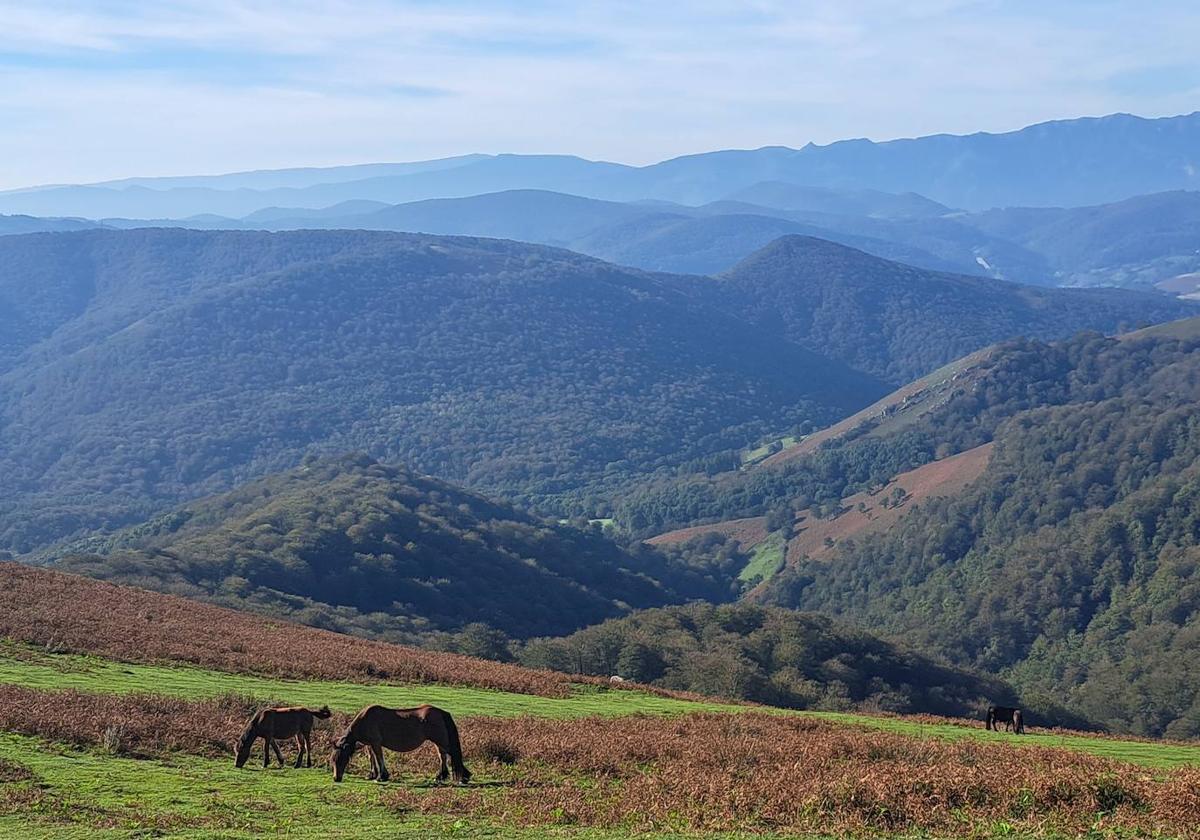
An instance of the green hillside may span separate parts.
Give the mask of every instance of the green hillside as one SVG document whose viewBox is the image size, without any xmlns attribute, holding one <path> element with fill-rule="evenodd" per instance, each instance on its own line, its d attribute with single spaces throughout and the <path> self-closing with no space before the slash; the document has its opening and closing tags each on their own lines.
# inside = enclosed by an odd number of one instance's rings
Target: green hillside
<svg viewBox="0 0 1200 840">
<path fill-rule="evenodd" d="M 996 445 L 984 474 L 964 492 L 914 509 L 894 528 L 836 548 L 819 562 L 799 561 L 766 585 L 768 601 L 835 613 L 1012 680 L 1025 697 L 1052 697 L 1111 730 L 1185 737 L 1200 734 L 1200 715 L 1194 702 L 1200 687 L 1200 664 L 1191 635 L 1199 603 L 1192 578 L 1197 558 L 1200 438 L 1195 406 L 1200 398 L 1200 347 L 1194 338 L 1174 339 L 1175 330 L 1122 342 L 1087 334 L 1059 344 L 1015 343 L 993 354 L 980 381 L 928 417 L 922 433 L 951 451 L 988 436 Z"/>
<path fill-rule="evenodd" d="M 0 835 L 26 838 L 134 838 L 162 836 L 233 840 L 271 835 L 305 838 L 387 836 L 605 840 L 626 837 L 744 838 L 812 836 L 1010 836 L 1015 832 L 1055 836 L 1187 836 L 1198 826 L 1188 805 L 1200 754 L 1195 747 L 1033 729 L 1025 736 L 985 731 L 977 721 L 777 710 L 655 694 L 635 686 L 579 681 L 441 654 L 421 654 L 430 681 L 384 676 L 380 668 L 410 656 L 411 651 L 10 564 L 0 566 L 0 721 Z M 352 712 L 364 703 L 432 701 L 454 713 L 473 782 L 465 787 L 430 784 L 438 760 L 432 748 L 385 755 L 394 777 L 386 784 L 368 781 L 361 754 L 338 785 L 322 761 Z M 234 768 L 230 745 L 253 710 L 267 702 L 330 704 L 334 718 L 314 727 L 314 767 L 260 769 L 257 750 L 245 769 Z M 352 658 L 377 669 L 352 678 L 344 670 Z M 747 797 L 759 773 L 772 783 Z M 191 662 L 189 650 L 204 657 L 207 667 Z M 337 682 L 319 677 L 341 671 Z"/>
<path fill-rule="evenodd" d="M 462 484 L 519 499 L 551 500 L 571 490 L 609 487 L 633 476 L 730 453 L 769 429 L 809 419 L 824 423 L 871 401 L 884 390 L 873 378 L 763 332 L 671 289 L 662 279 L 566 252 L 509 242 L 348 231 L 276 233 L 134 230 L 0 237 L 0 297 L 6 322 L 0 338 L 0 546 L 21 553 L 67 535 L 137 522 L 173 504 L 293 466 L 305 455 L 365 451 Z"/>
<path fill-rule="evenodd" d="M 552 524 L 443 482 L 361 456 L 312 461 L 299 469 L 253 481 L 223 495 L 197 501 L 113 536 L 87 540 L 64 551 L 72 555 L 56 561 L 57 568 L 295 619 L 316 626 L 407 640 L 480 622 L 517 637 L 572 631 L 629 610 L 698 598 L 718 601 L 730 596 L 730 582 L 719 568 L 692 568 L 644 545 L 625 550 L 596 532 Z"/>
<path fill-rule="evenodd" d="M 941 273 L 892 262 L 827 241 L 803 237 L 783 237 L 745 260 L 705 289 L 706 294 L 765 332 L 827 354 L 899 386 L 988 344 L 1020 336 L 1045 339 L 1065 337 L 1083 328 L 1107 333 L 1196 314 L 1195 305 L 1159 294 L 1134 295 L 1116 290 L 1079 290 L 1035 288 L 991 279 Z"/>
<path fill-rule="evenodd" d="M 518 659 L 526 665 L 598 675 L 613 674 L 655 686 L 717 696 L 732 696 L 781 707 L 812 709 L 866 708 L 891 712 L 922 712 L 955 716 L 975 716 L 990 703 L 1014 700 L 1011 689 L 1001 682 L 954 669 L 819 615 L 742 604 L 728 606 L 696 605 L 643 610 L 578 631 L 567 638 L 532 640 L 523 646 Z"/>
</svg>

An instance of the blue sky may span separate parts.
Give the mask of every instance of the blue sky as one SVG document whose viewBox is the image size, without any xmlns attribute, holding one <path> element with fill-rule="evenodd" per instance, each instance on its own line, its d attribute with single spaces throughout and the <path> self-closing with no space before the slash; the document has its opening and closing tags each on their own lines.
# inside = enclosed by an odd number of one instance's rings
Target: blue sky
<svg viewBox="0 0 1200 840">
<path fill-rule="evenodd" d="M 1193 0 L 1042 0 L 815 0 L 743 2 L 449 2 L 189 0 L 170 2 L 0 0 L 0 188 L 51 182 L 82 182 L 136 175 L 211 173 L 255 168 L 424 159 L 476 151 L 561 152 L 637 164 L 714 148 L 821 143 L 852 136 L 882 139 L 939 132 L 1004 131 L 1042 120 L 1125 111 L 1154 116 L 1200 110 L 1200 5 Z"/>
</svg>

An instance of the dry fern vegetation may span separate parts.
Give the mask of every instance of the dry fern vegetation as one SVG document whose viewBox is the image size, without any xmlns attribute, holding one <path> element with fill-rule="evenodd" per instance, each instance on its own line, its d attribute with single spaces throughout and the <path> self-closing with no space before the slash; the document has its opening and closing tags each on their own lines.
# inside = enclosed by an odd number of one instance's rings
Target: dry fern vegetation
<svg viewBox="0 0 1200 840">
<path fill-rule="evenodd" d="M 978 723 L 937 718 L 791 714 L 659 697 L 638 689 L 607 691 L 566 676 L 369 642 L 37 569 L 0 563 L 0 778 L 0 836 L 39 838 L 177 836 L 234 838 L 273 835 L 296 837 L 419 836 L 616 838 L 633 834 L 714 837 L 825 835 L 1200 837 L 1200 747 L 1039 732 L 1020 739 L 983 732 Z M 325 685 L 366 693 L 395 691 L 402 682 L 419 694 L 422 685 L 456 714 L 475 782 L 468 788 L 431 786 L 437 758 L 431 747 L 404 756 L 388 753 L 395 780 L 385 786 L 366 781 L 366 759 L 357 756 L 347 783 L 335 787 L 326 768 L 262 770 L 258 748 L 246 770 L 234 770 L 229 747 L 252 710 L 269 701 L 314 703 Z M 626 715 L 551 716 L 550 706 L 581 696 L 620 696 Z M 359 699 L 333 704 L 335 716 L 313 733 L 318 766 Z M 528 696 L 524 714 L 488 713 L 484 697 Z M 209 682 L 207 695 L 170 678 L 173 671 Z M 35 684 L 39 669 L 61 668 L 62 685 Z M 255 694 L 220 692 L 223 686 Z"/>
</svg>

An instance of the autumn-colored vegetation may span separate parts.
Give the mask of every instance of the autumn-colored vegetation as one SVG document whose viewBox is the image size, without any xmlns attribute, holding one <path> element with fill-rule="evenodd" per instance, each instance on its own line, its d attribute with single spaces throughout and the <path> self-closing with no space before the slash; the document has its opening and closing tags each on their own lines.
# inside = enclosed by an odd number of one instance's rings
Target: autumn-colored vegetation
<svg viewBox="0 0 1200 840">
<path fill-rule="evenodd" d="M 383 797 L 397 811 L 484 817 L 512 825 L 578 824 L 583 826 L 701 830 L 754 829 L 864 834 L 919 831 L 964 834 L 1005 825 L 1022 831 L 1080 833 L 1098 826 L 1143 834 L 1200 835 L 1200 770 L 1191 767 L 1159 773 L 1062 749 L 966 741 L 925 740 L 805 719 L 749 713 L 577 720 L 466 718 L 460 722 L 467 762 L 488 785 L 465 789 L 414 787 L 404 781 L 432 776 L 438 764 L 432 748 L 387 757 L 399 781 Z M 0 688 L 0 728 L 132 755 L 161 755 L 172 751 L 222 758 L 251 709 L 235 697 L 197 703 L 159 697 L 47 693 L 16 687 Z M 342 715 L 314 730 L 314 754 L 320 759 L 348 718 Z"/>
<path fill-rule="evenodd" d="M 0 636 L 60 650 L 96 654 L 114 659 L 141 662 L 183 662 L 224 671 L 269 674 L 288 678 L 454 684 L 545 696 L 564 696 L 570 692 L 571 679 L 565 675 L 361 639 L 284 622 L 274 621 L 184 599 L 11 563 L 0 563 Z"/>
</svg>

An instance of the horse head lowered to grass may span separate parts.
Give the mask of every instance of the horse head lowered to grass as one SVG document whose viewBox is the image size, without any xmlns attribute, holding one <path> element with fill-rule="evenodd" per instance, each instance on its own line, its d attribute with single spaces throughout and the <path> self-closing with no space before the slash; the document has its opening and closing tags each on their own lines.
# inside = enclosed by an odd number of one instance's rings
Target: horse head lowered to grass
<svg viewBox="0 0 1200 840">
<path fill-rule="evenodd" d="M 987 712 L 985 728 L 991 730 L 999 731 L 999 723 L 1006 723 L 1006 729 L 1012 730 L 1016 734 L 1024 734 L 1023 714 L 1021 708 L 998 706 L 990 706 Z"/>
<path fill-rule="evenodd" d="M 238 768 L 243 767 L 249 757 L 254 744 L 258 738 L 264 739 L 264 768 L 269 766 L 272 749 L 281 766 L 285 763 L 276 740 L 294 738 L 299 749 L 294 767 L 300 767 L 303 760 L 307 759 L 307 766 L 312 767 L 310 735 L 315 719 L 328 719 L 331 715 L 329 708 L 325 706 L 316 711 L 301 707 L 263 708 L 252 717 L 237 742 L 235 763 Z"/>
<path fill-rule="evenodd" d="M 441 758 L 441 768 L 436 778 L 437 782 L 444 782 L 452 776 L 459 783 L 466 784 L 472 775 L 463 762 L 461 746 L 456 724 L 448 712 L 429 705 L 408 709 L 393 709 L 372 704 L 359 712 L 335 744 L 330 760 L 333 769 L 335 781 L 340 782 L 349 763 L 359 745 L 366 745 L 371 758 L 372 770 L 370 778 L 386 782 L 390 775 L 384 761 L 383 748 L 405 753 L 414 750 L 428 741 L 438 748 Z"/>
</svg>

